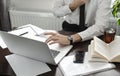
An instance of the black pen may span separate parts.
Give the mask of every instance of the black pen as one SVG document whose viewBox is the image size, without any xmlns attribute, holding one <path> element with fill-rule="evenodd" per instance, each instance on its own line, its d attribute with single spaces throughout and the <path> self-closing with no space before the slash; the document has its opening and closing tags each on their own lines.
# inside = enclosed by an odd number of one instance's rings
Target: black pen
<svg viewBox="0 0 120 76">
<path fill-rule="evenodd" d="M 27 34 L 29 32 L 25 32 L 19 35 L 20 36 Z"/>
</svg>

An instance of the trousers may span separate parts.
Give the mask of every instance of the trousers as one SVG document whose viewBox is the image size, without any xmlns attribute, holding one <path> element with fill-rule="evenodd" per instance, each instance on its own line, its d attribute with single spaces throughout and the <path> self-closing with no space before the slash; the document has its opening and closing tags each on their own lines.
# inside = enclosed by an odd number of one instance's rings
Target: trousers
<svg viewBox="0 0 120 76">
<path fill-rule="evenodd" d="M 86 30 L 88 28 L 85 26 L 80 26 L 76 24 L 69 24 L 68 22 L 64 21 L 62 25 L 62 29 L 65 31 L 74 32 L 80 32 Z"/>
</svg>

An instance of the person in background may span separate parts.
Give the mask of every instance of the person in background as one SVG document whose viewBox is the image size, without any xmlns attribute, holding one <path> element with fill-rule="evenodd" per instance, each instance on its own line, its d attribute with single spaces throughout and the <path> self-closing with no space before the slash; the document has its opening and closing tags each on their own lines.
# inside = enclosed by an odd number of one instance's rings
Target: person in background
<svg viewBox="0 0 120 76">
<path fill-rule="evenodd" d="M 51 44 L 58 43 L 62 45 L 69 45 L 74 43 L 77 42 L 88 40 L 92 38 L 94 37 L 92 36 L 99 36 L 103 34 L 105 28 L 109 28 L 108 27 L 107 23 L 109 22 L 109 18 L 111 11 L 110 7 L 111 1 L 112 0 L 56 0 L 54 6 L 54 15 L 58 17 L 65 17 L 65 21 L 62 23 L 64 24 L 64 22 L 66 22 L 69 24 L 73 24 L 79 25 L 79 7 L 85 4 L 85 26 L 88 28 L 84 30 L 79 32 L 79 31 L 72 30 L 73 33 L 74 31 L 78 33 L 71 35 L 68 36 L 57 33 L 49 32 L 45 33 L 45 35 L 52 35 L 46 40 L 46 44 L 47 43 Z M 64 26 L 62 24 L 63 28 L 64 31 Z M 71 31 L 71 30 L 65 30 L 66 31 Z M 76 25 L 72 25 L 74 26 Z"/>
</svg>

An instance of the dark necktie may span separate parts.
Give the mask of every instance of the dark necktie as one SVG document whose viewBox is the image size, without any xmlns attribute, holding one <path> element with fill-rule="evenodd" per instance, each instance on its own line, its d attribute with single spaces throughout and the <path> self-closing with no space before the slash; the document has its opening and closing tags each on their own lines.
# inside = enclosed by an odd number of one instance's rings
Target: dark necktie
<svg viewBox="0 0 120 76">
<path fill-rule="evenodd" d="M 81 6 L 80 7 L 80 17 L 79 20 L 80 18 L 79 22 L 80 27 L 81 26 L 85 26 L 85 4 Z"/>
<path fill-rule="evenodd" d="M 83 31 L 88 28 L 85 26 L 85 4 L 81 6 L 80 7 L 80 14 L 79 18 L 80 16 L 79 21 L 79 32 Z"/>
</svg>

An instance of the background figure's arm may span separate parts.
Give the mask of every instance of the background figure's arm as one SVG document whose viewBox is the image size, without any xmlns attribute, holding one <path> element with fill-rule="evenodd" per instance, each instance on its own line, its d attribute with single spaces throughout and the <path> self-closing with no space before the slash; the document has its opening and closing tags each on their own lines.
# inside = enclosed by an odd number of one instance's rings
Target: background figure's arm
<svg viewBox="0 0 120 76">
<path fill-rule="evenodd" d="M 53 7 L 53 12 L 55 16 L 62 17 L 70 14 L 75 10 L 81 5 L 82 5 L 87 1 L 85 0 L 74 0 L 71 2 L 67 2 L 67 0 L 66 1 L 64 0 L 56 0 Z"/>
<path fill-rule="evenodd" d="M 69 4 L 69 9 L 70 7 L 71 11 L 73 11 L 79 7 L 80 6 L 86 3 L 88 1 L 86 0 L 72 0 L 74 1 Z"/>
<path fill-rule="evenodd" d="M 62 17 L 67 15 L 71 13 L 72 13 L 72 12 L 69 7 L 69 4 L 65 4 L 65 1 L 63 0 L 56 0 L 54 3 L 53 7 L 53 11 L 54 15 L 58 17 Z"/>
</svg>

